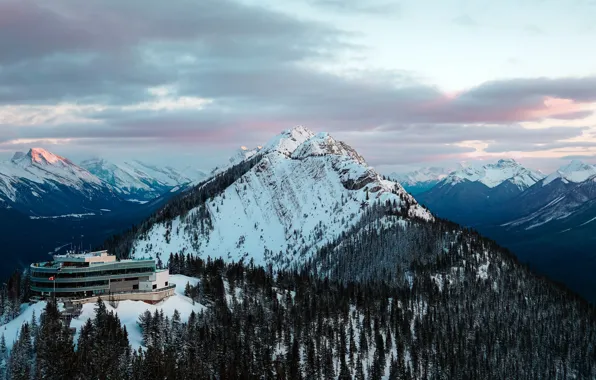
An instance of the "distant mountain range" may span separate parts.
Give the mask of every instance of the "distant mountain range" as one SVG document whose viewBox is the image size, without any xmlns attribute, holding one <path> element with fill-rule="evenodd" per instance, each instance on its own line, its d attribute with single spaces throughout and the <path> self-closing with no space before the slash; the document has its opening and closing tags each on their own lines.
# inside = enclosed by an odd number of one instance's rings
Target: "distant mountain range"
<svg viewBox="0 0 596 380">
<path fill-rule="evenodd" d="M 102 159 L 87 160 L 79 166 L 68 159 L 39 148 L 32 148 L 27 153 L 17 152 L 10 161 L 0 163 L 0 240 L 5 255 L 14 256 L 23 266 L 34 258 L 39 259 L 47 253 L 63 249 L 71 245 L 89 248 L 102 242 L 107 237 L 117 233 L 148 216 L 173 196 L 184 191 L 208 175 L 191 167 L 181 171 L 168 167 L 158 167 L 135 161 L 120 165 L 110 163 Z M 0 271 L 4 275 L 15 268 L 7 264 Z"/>
<path fill-rule="evenodd" d="M 168 166 L 162 167 L 158 167 L 137 161 L 131 161 L 120 164 L 115 164 L 100 158 L 95 158 L 81 162 L 81 166 L 100 179 L 111 186 L 119 194 L 126 199 L 144 201 L 153 199 L 162 195 L 177 187 L 185 187 L 192 183 L 199 181 L 207 177 L 204 172 L 190 168 L 180 171 Z"/>
<path fill-rule="evenodd" d="M 425 192 L 417 195 L 417 199 L 439 215 L 466 225 L 476 225 L 487 221 L 487 213 L 502 212 L 502 204 L 519 195 L 544 177 L 542 173 L 528 169 L 512 159 L 502 160 L 495 163 L 482 165 L 466 165 L 451 173 L 433 187 Z"/>
<path fill-rule="evenodd" d="M 150 378 L 157 370 L 160 378 L 194 378 L 204 373 L 209 378 L 239 378 L 241 373 L 254 378 L 354 379 L 480 379 L 595 378 L 594 356 L 595 314 L 587 302 L 543 277 L 537 276 L 504 249 L 474 231 L 434 216 L 399 184 L 377 173 L 355 149 L 325 133 L 316 133 L 298 126 L 273 137 L 265 146 L 253 150 L 242 149 L 204 181 L 157 207 L 155 211 L 126 231 L 117 231 L 102 246 L 121 258 L 152 257 L 178 275 L 168 282 L 187 288 L 189 297 L 179 294 L 152 307 L 150 314 L 145 303 L 130 301 L 106 304 L 136 333 L 130 339 L 145 348 L 133 361 L 113 368 L 146 368 L 137 378 Z M 538 185 L 543 176 L 524 169 L 514 161 L 507 160 L 445 177 L 436 188 L 506 188 L 521 194 Z M 83 335 L 77 346 L 97 347 L 97 340 L 108 333 L 100 328 L 101 312 L 97 311 L 88 340 L 84 337 L 84 318 L 93 318 L 95 306 L 90 303 L 73 326 Z M 152 181 L 115 181 L 127 190 L 154 183 Z M 31 320 L 30 314 L 10 321 L 12 330 Z M 18 339 L 11 352 L 24 352 L 26 340 Z M 39 358 L 47 345 L 36 345 Z M 130 350 L 118 340 L 122 352 Z M 43 337 L 48 342 L 56 340 L 50 335 Z M 42 225 L 35 230 L 45 234 Z"/>
<path fill-rule="evenodd" d="M 596 278 L 593 274 L 596 268 L 596 167 L 576 160 L 547 175 L 524 167 L 513 159 L 480 166 L 476 165 L 462 166 L 445 177 L 428 190 L 416 195 L 417 200 L 438 216 L 475 228 L 515 252 L 521 259 L 554 278 L 564 282 L 591 299 L 596 301 Z M 409 186 L 418 186 L 415 182 Z"/>
<path fill-rule="evenodd" d="M 452 169 L 437 167 L 429 167 L 403 174 L 395 173 L 391 173 L 388 178 L 399 183 L 403 186 L 405 190 L 414 195 L 424 192 L 429 190 L 446 177 L 453 171 Z"/>
</svg>

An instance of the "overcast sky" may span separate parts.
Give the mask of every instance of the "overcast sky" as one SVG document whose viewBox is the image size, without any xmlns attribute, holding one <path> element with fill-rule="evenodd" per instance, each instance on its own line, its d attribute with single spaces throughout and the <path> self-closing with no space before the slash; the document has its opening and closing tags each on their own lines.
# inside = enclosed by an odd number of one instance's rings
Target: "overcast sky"
<svg viewBox="0 0 596 380">
<path fill-rule="evenodd" d="M 460 161 L 513 157 L 533 168 L 550 171 L 572 158 L 596 163 L 596 48 L 596 0 L 367 0 L 180 0 L 172 1 L 132 0 L 0 0 L 0 158 L 9 159 L 13 152 L 39 146 L 77 161 L 94 155 L 117 161 L 134 158 L 150 162 L 208 169 L 226 160 L 240 146 L 260 146 L 279 131 L 301 124 L 315 131 L 326 131 L 355 147 L 372 165 L 385 172 Z"/>
</svg>

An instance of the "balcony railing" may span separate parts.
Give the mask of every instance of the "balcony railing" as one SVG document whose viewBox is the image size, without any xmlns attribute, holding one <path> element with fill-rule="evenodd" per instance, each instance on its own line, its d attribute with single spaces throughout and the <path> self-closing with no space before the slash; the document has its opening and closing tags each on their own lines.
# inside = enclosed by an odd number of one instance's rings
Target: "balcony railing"
<svg viewBox="0 0 596 380">
<path fill-rule="evenodd" d="M 161 292 L 176 288 L 176 284 L 172 284 L 165 287 L 160 288 L 156 289 L 144 290 L 138 290 L 140 289 L 115 292 L 109 292 L 109 286 L 80 287 L 66 288 L 56 288 L 56 293 L 73 292 L 81 292 L 99 290 L 105 290 L 104 294 L 98 294 L 93 297 L 98 297 L 100 296 L 106 300 L 108 300 L 109 295 L 127 294 L 146 293 L 150 293 Z M 54 293 L 54 288 L 41 288 L 32 286 L 31 289 L 35 291 L 46 293 Z M 32 297 L 33 300 L 36 297 Z"/>
<path fill-rule="evenodd" d="M 110 294 L 114 295 L 121 294 L 142 293 L 150 293 L 166 291 L 167 290 L 176 288 L 176 284 L 172 284 L 162 288 L 146 290 L 132 290 L 128 291 L 112 292 L 107 293 L 106 296 L 109 296 Z"/>
<path fill-rule="evenodd" d="M 109 280 L 125 280 L 132 277 L 136 278 L 141 277 L 148 277 L 152 276 L 156 272 L 150 271 L 145 272 L 141 272 L 107 275 L 98 276 L 78 277 L 64 277 L 56 276 L 55 280 L 51 280 L 47 277 L 31 277 L 31 282 L 46 283 L 53 283 L 54 281 L 57 283 L 82 283 L 94 281 Z"/>
<path fill-rule="evenodd" d="M 81 287 L 59 288 L 55 288 L 51 287 L 47 288 L 43 287 L 37 287 L 32 285 L 31 290 L 39 292 L 48 293 L 64 293 L 92 291 L 100 290 L 104 290 L 109 291 L 109 285 L 100 285 Z"/>
<path fill-rule="evenodd" d="M 87 267 L 76 267 L 62 266 L 58 263 L 50 266 L 45 266 L 42 264 L 37 263 L 30 266 L 31 271 L 34 271 L 48 273 L 56 273 L 60 272 L 67 273 L 82 273 L 105 270 L 109 267 L 109 270 L 122 269 L 127 269 L 149 267 L 155 268 L 155 262 L 152 260 L 135 260 L 133 261 L 126 261 L 124 262 L 120 261 L 97 264 L 94 264 Z"/>
</svg>

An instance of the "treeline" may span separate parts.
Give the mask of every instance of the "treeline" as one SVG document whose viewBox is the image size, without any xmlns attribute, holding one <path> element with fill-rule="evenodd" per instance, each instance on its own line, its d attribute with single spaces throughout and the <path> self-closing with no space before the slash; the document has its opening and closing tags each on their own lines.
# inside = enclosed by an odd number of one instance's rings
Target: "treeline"
<svg viewBox="0 0 596 380">
<path fill-rule="evenodd" d="M 428 264 L 418 269 L 411 286 L 397 287 L 382 282 L 344 283 L 316 278 L 304 272 L 281 272 L 273 277 L 271 270 L 249 264 L 225 264 L 220 260 L 184 259 L 185 265 L 173 255 L 170 268 L 194 274 L 199 279 L 197 287 L 187 286 L 206 308 L 183 323 L 177 311 L 169 317 L 161 311 L 140 315 L 139 325 L 142 330 L 144 349 L 134 350 L 129 346 L 126 329 L 121 327 L 117 316 L 107 311 L 103 302 L 96 305 L 97 316 L 84 324 L 74 351 L 71 333 L 62 325 L 54 305 L 49 304 L 38 325 L 25 324 L 7 362 L 7 379 L 232 379 L 245 378 L 274 379 L 467 379 L 473 378 L 494 379 L 590 379 L 596 377 L 596 314 L 593 308 L 570 298 L 548 285 L 525 288 L 530 278 L 514 279 L 501 273 L 488 280 L 479 279 L 473 268 L 463 270 L 461 278 L 443 279 L 427 276 L 443 264 Z M 495 278 L 506 283 L 508 288 L 492 285 Z"/>
<path fill-rule="evenodd" d="M 34 313 L 31 321 L 23 324 L 17 339 L 8 356 L 4 334 L 0 340 L 0 380 L 21 380 L 42 379 L 46 380 L 73 379 L 129 379 L 130 367 L 134 360 L 128 340 L 126 328 L 122 327 L 117 316 L 107 310 L 104 302 L 97 302 L 96 307 L 96 317 L 88 320 L 81 329 L 75 350 L 72 333 L 69 327 L 65 325 L 56 304 L 52 302 L 48 302 L 38 322 Z"/>
<path fill-rule="evenodd" d="M 0 286 L 0 325 L 5 324 L 17 317 L 20 314 L 21 304 L 29 301 L 30 295 L 30 279 L 28 271 L 24 272 L 15 271 L 8 279 L 7 281 Z"/>
<path fill-rule="evenodd" d="M 339 282 L 312 276 L 305 271 L 272 273 L 271 269 L 242 263 L 226 264 L 222 261 L 172 255 L 169 269 L 197 276 L 198 286 L 187 286 L 188 294 L 206 307 L 183 323 L 177 311 L 169 317 L 161 311 L 140 315 L 139 326 L 142 330 L 144 349 L 133 350 L 116 315 L 107 311 L 103 302 L 96 305 L 96 316 L 82 327 L 75 351 L 70 331 L 62 323 L 55 306 L 49 303 L 39 323 L 25 324 L 6 362 L 6 379 L 227 379 L 248 378 L 271 379 L 476 379 L 590 379 L 596 377 L 596 311 L 586 303 L 575 300 L 548 283 L 537 279 L 523 269 L 505 268 L 508 263 L 491 263 L 487 269 L 488 277 L 479 276 L 472 254 L 465 256 L 469 266 L 462 262 L 463 254 L 451 249 L 441 260 L 411 266 L 416 274 L 407 286 L 397 286 L 381 281 Z M 453 268 L 462 265 L 461 270 L 447 271 L 445 261 Z"/>
</svg>

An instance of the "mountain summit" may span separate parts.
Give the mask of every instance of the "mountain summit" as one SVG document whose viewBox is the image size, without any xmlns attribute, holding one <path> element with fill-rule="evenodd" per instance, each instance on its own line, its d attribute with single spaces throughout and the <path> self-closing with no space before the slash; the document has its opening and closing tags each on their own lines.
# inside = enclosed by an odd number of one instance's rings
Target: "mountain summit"
<svg viewBox="0 0 596 380">
<path fill-rule="evenodd" d="M 16 152 L 10 161 L 0 163 L 0 199 L 5 207 L 11 207 L 23 212 L 28 215 L 54 215 L 88 213 L 92 210 L 102 208 L 108 209 L 120 201 L 111 187 L 85 169 L 65 158 L 41 148 L 31 148 L 26 154 L 22 152 Z"/>
<path fill-rule="evenodd" d="M 447 168 L 437 167 L 423 167 L 423 168 L 410 172 L 404 174 L 396 173 L 389 174 L 389 178 L 400 183 L 407 191 L 414 195 L 416 195 L 425 191 L 429 190 L 450 174 L 453 170 Z"/>
<path fill-rule="evenodd" d="M 223 257 L 237 261 L 243 258 L 251 258 L 257 263 L 270 263 L 283 268 L 306 262 L 323 246 L 339 238 L 345 232 L 361 224 L 366 225 L 365 215 L 376 207 L 389 207 L 393 214 L 384 218 L 386 225 L 395 225 L 411 219 L 434 220 L 433 216 L 416 202 L 398 183 L 386 180 L 366 163 L 354 149 L 325 133 L 315 134 L 302 126 L 278 134 L 255 154 L 221 171 L 180 199 L 173 201 L 152 220 L 146 222 L 143 229 L 131 239 L 132 250 L 122 254 L 149 255 L 157 253 L 163 255 L 173 252 L 199 254 L 204 257 Z"/>
<path fill-rule="evenodd" d="M 516 186 L 521 190 L 523 190 L 533 185 L 544 177 L 542 173 L 528 169 L 523 166 L 514 159 L 499 159 L 496 163 L 492 163 L 483 165 L 461 165 L 459 169 L 449 175 L 443 182 L 454 185 L 463 181 L 479 182 L 490 188 L 498 186 L 505 182 L 508 182 Z"/>
<path fill-rule="evenodd" d="M 560 168 L 555 172 L 545 178 L 542 184 L 545 186 L 554 181 L 558 179 L 566 183 L 570 182 L 574 183 L 578 183 L 582 182 L 586 180 L 590 177 L 596 174 L 596 166 L 588 164 L 578 160 L 572 160 L 569 164 L 565 165 Z"/>
</svg>

